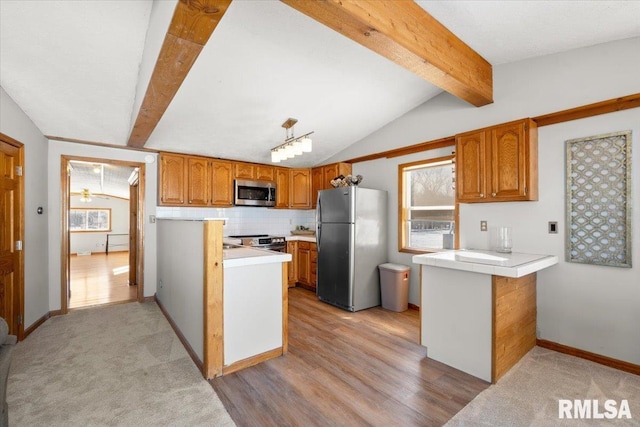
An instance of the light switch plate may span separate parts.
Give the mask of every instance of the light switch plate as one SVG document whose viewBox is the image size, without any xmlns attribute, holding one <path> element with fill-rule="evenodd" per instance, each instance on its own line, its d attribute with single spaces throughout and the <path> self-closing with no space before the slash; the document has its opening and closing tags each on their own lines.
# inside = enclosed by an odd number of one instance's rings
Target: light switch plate
<svg viewBox="0 0 640 427">
<path fill-rule="evenodd" d="M 483 231 L 487 231 L 487 221 L 485 220 L 481 220 L 480 223 L 480 230 Z"/>
<path fill-rule="evenodd" d="M 548 224 L 548 233 L 551 234 L 557 234 L 558 232 L 558 225 L 557 221 L 549 221 Z"/>
</svg>

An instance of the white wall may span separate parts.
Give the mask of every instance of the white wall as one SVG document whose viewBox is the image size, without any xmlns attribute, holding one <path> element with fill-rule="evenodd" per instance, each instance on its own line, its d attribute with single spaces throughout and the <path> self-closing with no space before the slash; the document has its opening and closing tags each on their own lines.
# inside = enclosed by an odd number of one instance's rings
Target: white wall
<svg viewBox="0 0 640 427">
<path fill-rule="evenodd" d="M 76 254 L 80 252 L 105 253 L 106 249 L 106 244 L 107 234 L 127 234 L 127 236 L 112 236 L 110 239 L 110 247 L 109 252 L 122 251 L 128 251 L 129 217 L 129 200 L 119 198 L 110 196 L 94 195 L 89 202 L 80 202 L 81 195 L 72 195 L 70 198 L 70 206 L 73 208 L 101 208 L 111 209 L 111 232 L 72 232 L 70 235 L 70 254 Z"/>
<path fill-rule="evenodd" d="M 448 136 L 461 132 L 525 117 L 530 117 L 640 92 L 640 38 L 634 38 L 500 66 L 494 68 L 494 104 L 477 109 L 446 94 L 442 94 L 398 119 L 328 161 L 332 162 Z M 638 364 L 640 360 L 640 288 L 638 203 L 640 186 L 634 186 L 634 252 L 635 266 L 631 269 L 561 263 L 538 274 L 538 326 L 540 338 Z M 564 260 L 564 159 L 563 142 L 568 139 L 630 129 L 634 130 L 634 183 L 638 183 L 640 112 L 636 109 L 540 128 L 539 135 L 540 200 L 536 202 L 472 204 L 461 205 L 459 230 L 462 247 L 489 247 L 488 233 L 479 233 L 479 219 L 487 220 L 491 226 L 513 225 L 515 251 L 557 254 Z M 443 149 L 416 155 L 358 163 L 353 166 L 354 172 L 364 176 L 363 185 L 388 190 L 390 195 L 390 260 L 410 265 L 410 256 L 397 252 L 397 164 L 442 155 Z M 410 302 L 418 304 L 419 290 L 415 276 L 411 281 Z M 560 234 L 546 235 L 547 221 L 559 221 Z"/>
<path fill-rule="evenodd" d="M 633 268 L 616 268 L 565 262 L 565 140 L 632 129 L 633 151 L 633 184 L 640 183 L 640 108 L 539 128 L 540 181 L 540 196 L 537 202 L 461 205 L 461 243 L 462 247 L 491 248 L 490 232 L 479 232 L 479 220 L 487 220 L 490 230 L 498 226 L 511 226 L 513 230 L 513 250 L 518 252 L 551 254 L 559 256 L 560 264 L 538 273 L 538 333 L 541 338 L 638 364 L 640 363 L 640 217 L 637 213 L 640 208 L 640 185 L 632 185 L 633 217 L 632 256 Z M 548 221 L 558 221 L 559 234 L 547 234 Z"/>
<path fill-rule="evenodd" d="M 42 171 L 46 171 L 47 163 L 48 141 L 33 122 L 9 96 L 0 86 L 0 131 L 24 144 L 25 158 L 24 172 L 25 194 L 25 229 L 24 254 L 25 258 L 24 291 L 25 305 L 24 322 L 25 330 L 49 311 L 48 288 L 48 262 L 47 251 L 48 229 L 47 219 L 49 215 L 47 196 L 47 181 Z M 44 211 L 42 215 L 37 214 L 37 207 L 43 207 Z"/>
<path fill-rule="evenodd" d="M 61 159 L 62 155 L 145 163 L 145 156 L 150 154 L 146 152 L 57 141 L 49 141 L 48 176 L 49 208 L 49 267 L 49 310 L 59 310 L 61 303 L 60 264 L 61 250 L 61 198 L 60 177 Z M 143 242 L 144 248 L 144 297 L 153 296 L 156 291 L 156 228 L 154 223 L 150 223 L 149 216 L 155 215 L 157 199 L 157 159 L 152 163 L 145 166 L 145 194 Z"/>
</svg>

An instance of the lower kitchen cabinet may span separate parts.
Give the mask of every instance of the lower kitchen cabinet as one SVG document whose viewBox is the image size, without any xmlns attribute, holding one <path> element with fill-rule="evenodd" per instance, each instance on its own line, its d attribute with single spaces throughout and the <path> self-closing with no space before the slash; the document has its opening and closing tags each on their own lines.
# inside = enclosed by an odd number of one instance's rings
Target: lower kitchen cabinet
<svg viewBox="0 0 640 427">
<path fill-rule="evenodd" d="M 288 287 L 294 287 L 298 279 L 298 241 L 288 241 L 287 244 L 287 253 L 292 255 L 292 259 L 288 266 Z"/>
<path fill-rule="evenodd" d="M 304 288 L 315 292 L 317 284 L 317 248 L 316 243 L 303 241 L 298 242 L 297 259 L 297 284 Z"/>
<path fill-rule="evenodd" d="M 315 290 L 317 287 L 317 248 L 316 243 L 311 243 L 310 252 L 310 284 Z"/>
</svg>

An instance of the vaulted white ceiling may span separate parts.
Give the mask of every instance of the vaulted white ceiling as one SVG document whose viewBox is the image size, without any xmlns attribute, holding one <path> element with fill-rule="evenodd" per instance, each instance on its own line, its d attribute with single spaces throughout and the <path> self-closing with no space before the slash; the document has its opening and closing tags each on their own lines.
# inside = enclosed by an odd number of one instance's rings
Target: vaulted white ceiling
<svg viewBox="0 0 640 427">
<path fill-rule="evenodd" d="M 241 160 L 269 163 L 269 149 L 279 144 L 286 136 L 281 124 L 289 117 L 297 118 L 296 136 L 313 130 L 314 152 L 283 163 L 287 166 L 311 166 L 319 163 L 441 92 L 437 87 L 276 0 L 234 0 L 145 146 L 152 149 L 192 153 Z M 168 2 L 154 4 L 150 0 L 36 1 L 0 0 L 0 84 L 46 135 L 126 146 L 132 124 L 136 92 L 143 83 L 140 78 L 149 21 L 162 18 L 152 12 Z M 640 35 L 640 2 L 636 1 L 417 1 L 421 6 L 494 65 Z"/>
</svg>

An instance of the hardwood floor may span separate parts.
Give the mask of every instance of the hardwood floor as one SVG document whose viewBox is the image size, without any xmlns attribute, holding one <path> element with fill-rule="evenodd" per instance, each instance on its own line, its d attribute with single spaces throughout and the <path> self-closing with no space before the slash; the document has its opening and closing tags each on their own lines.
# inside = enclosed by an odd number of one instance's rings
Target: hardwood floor
<svg viewBox="0 0 640 427">
<path fill-rule="evenodd" d="M 111 252 L 107 255 L 103 254 L 94 254 L 86 256 L 71 255 L 70 260 L 70 281 L 71 295 L 68 308 L 77 308 L 101 304 L 134 301 L 137 297 L 137 286 L 128 286 L 129 270 L 129 251 Z"/>
<path fill-rule="evenodd" d="M 388 311 L 378 307 L 354 313 L 347 312 L 318 301 L 314 293 L 298 288 L 290 288 L 289 293 L 289 354 L 210 381 L 228 411 L 238 426 L 311 426 L 366 425 L 441 426 L 490 384 L 426 357 L 427 349 L 419 345 L 419 312 L 412 310 L 400 313 Z"/>
</svg>

